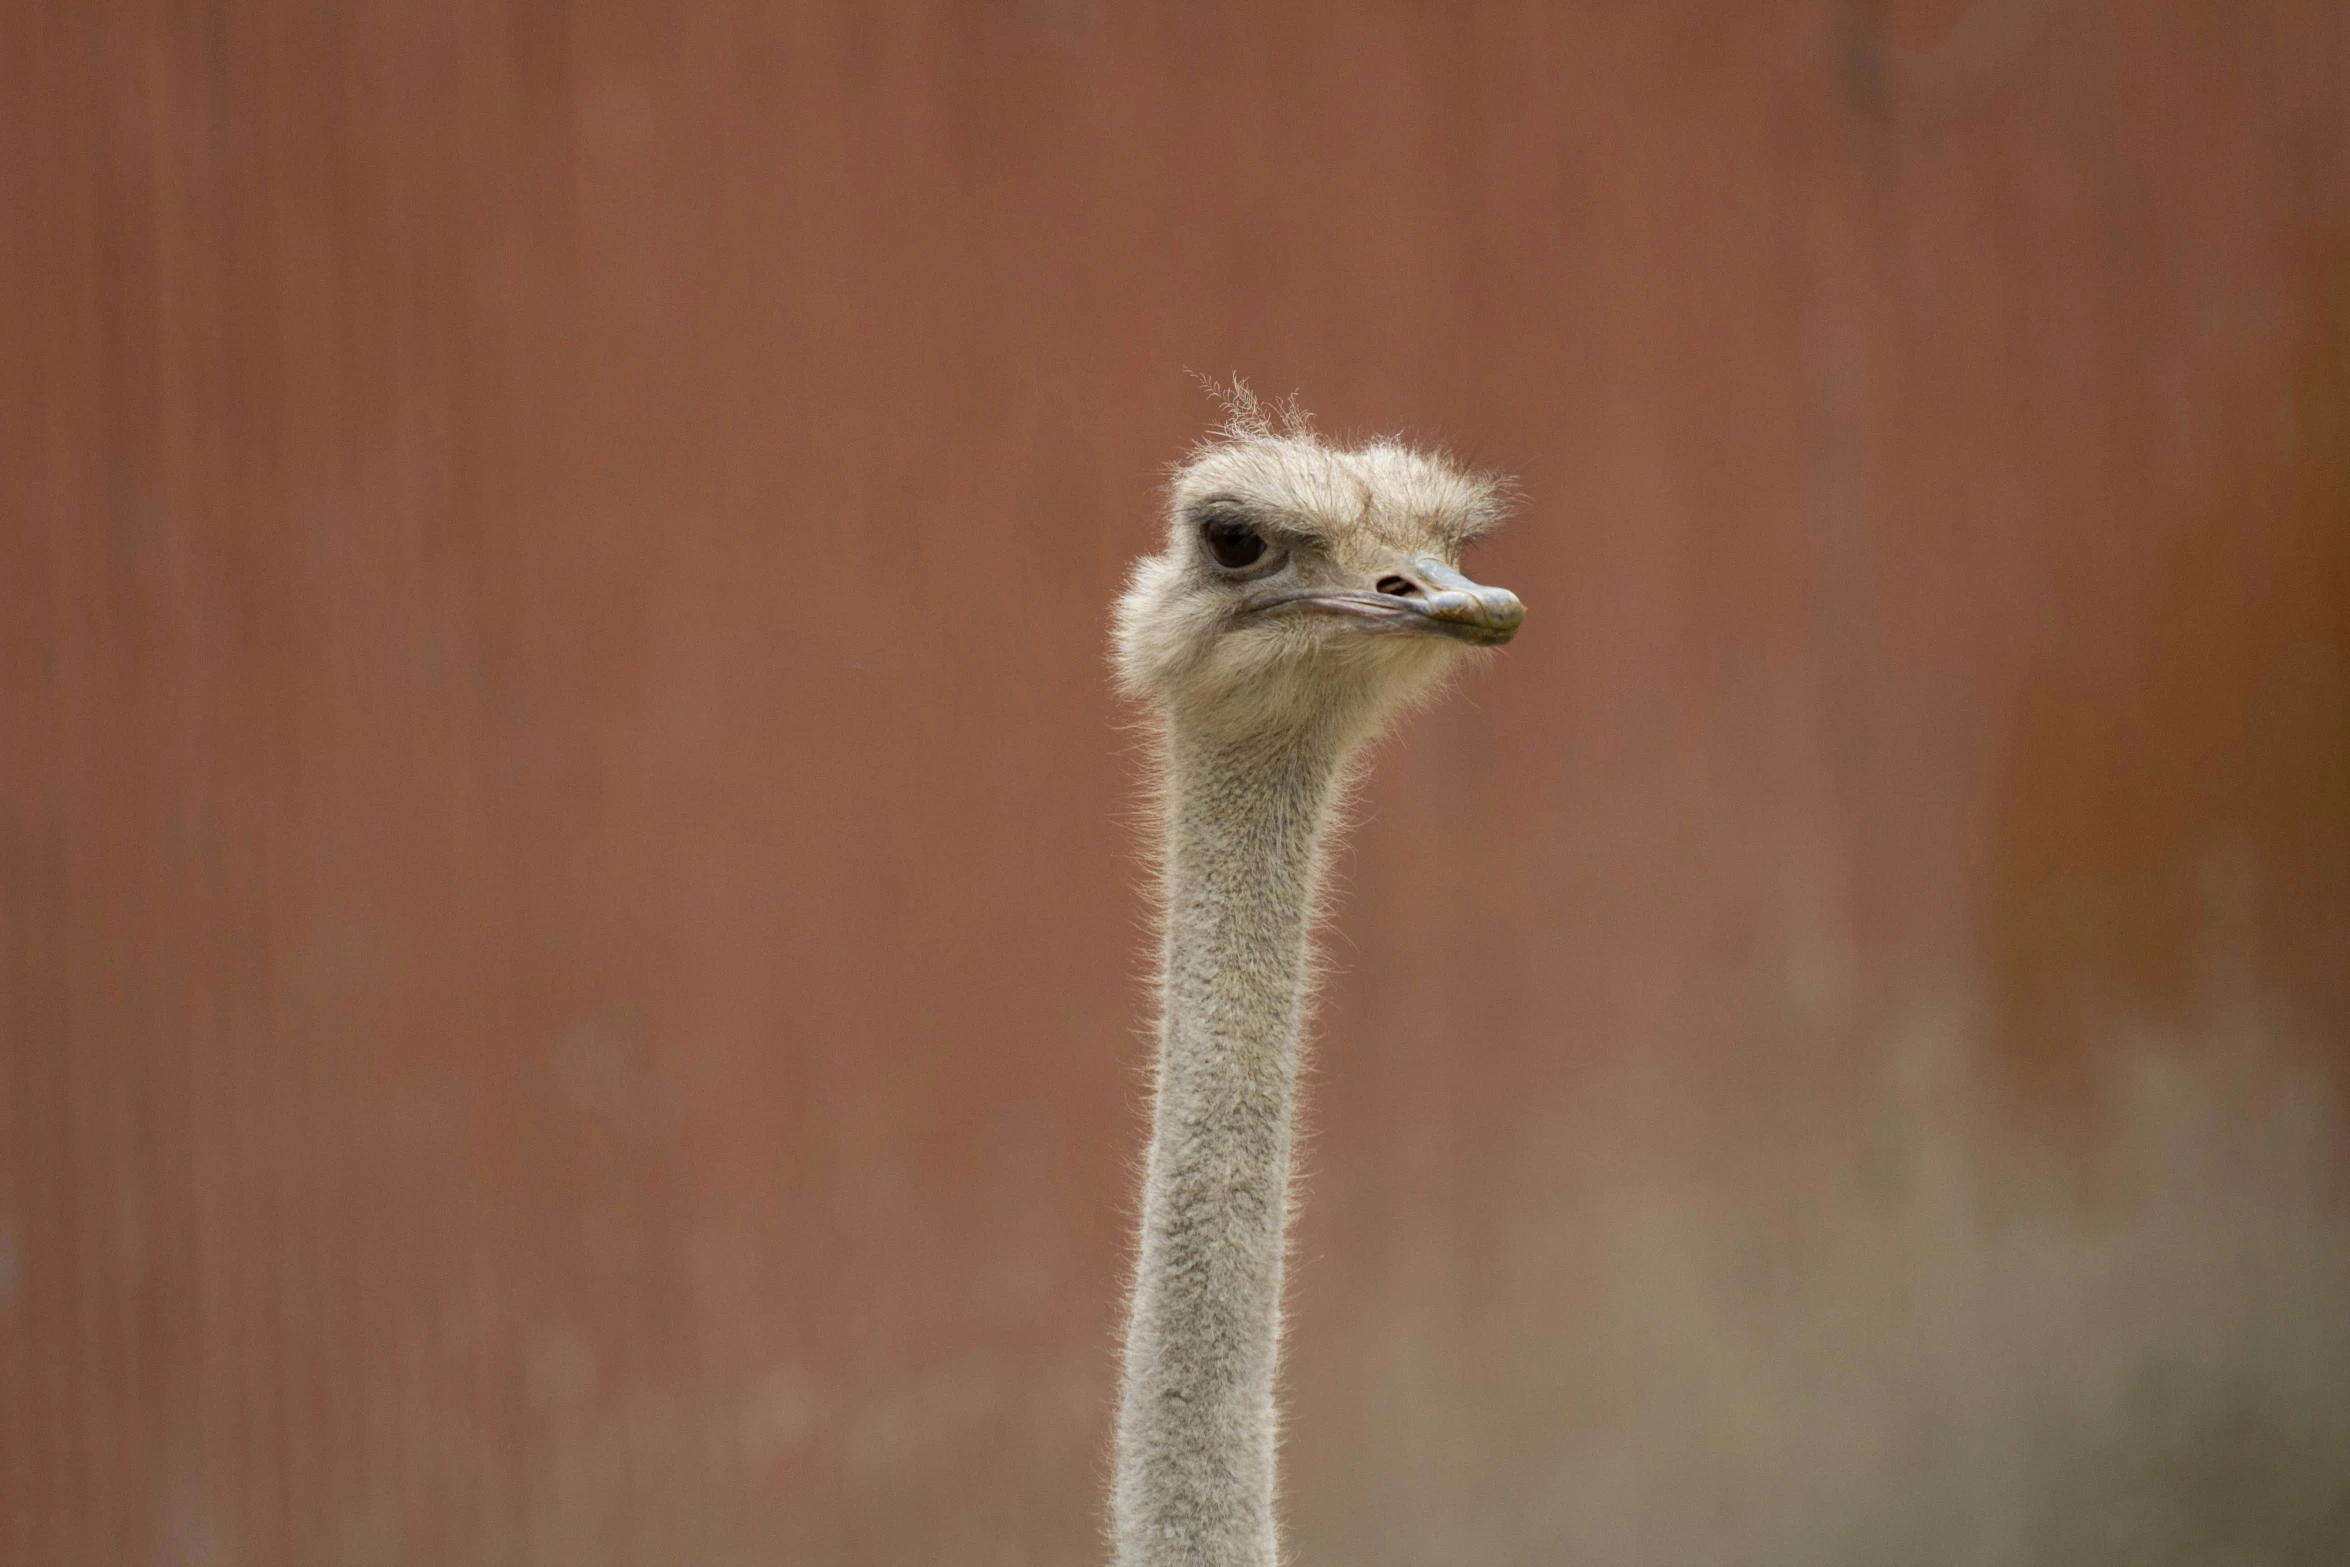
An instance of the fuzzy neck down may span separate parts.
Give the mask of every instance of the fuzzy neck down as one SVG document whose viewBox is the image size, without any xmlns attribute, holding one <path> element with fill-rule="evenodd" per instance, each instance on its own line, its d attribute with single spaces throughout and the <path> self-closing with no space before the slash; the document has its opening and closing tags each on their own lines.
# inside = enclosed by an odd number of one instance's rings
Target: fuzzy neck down
<svg viewBox="0 0 2350 1567">
<path fill-rule="evenodd" d="M 1167 736 L 1159 1050 L 1137 1272 L 1128 1326 L 1113 1508 L 1116 1567 L 1276 1567 L 1275 1396 L 1296 1083 L 1323 844 L 1353 745 L 1335 731 L 1287 731 L 1241 739 L 1189 729 L 1178 719 Z"/>
</svg>

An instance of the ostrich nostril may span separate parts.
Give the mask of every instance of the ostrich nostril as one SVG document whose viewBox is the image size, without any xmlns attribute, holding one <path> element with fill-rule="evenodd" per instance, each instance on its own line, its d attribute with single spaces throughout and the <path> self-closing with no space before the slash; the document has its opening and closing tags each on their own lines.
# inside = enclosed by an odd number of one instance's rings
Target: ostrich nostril
<svg viewBox="0 0 2350 1567">
<path fill-rule="evenodd" d="M 1401 576 L 1390 575 L 1379 579 L 1375 585 L 1376 591 L 1385 595 L 1403 597 L 1417 597 L 1422 595 L 1422 591 L 1417 584 Z"/>
</svg>

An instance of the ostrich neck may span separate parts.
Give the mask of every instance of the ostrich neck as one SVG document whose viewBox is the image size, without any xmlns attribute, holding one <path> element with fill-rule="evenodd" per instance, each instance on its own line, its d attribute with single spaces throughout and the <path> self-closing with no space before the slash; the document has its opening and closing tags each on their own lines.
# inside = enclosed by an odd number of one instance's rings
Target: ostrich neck
<svg viewBox="0 0 2350 1567">
<path fill-rule="evenodd" d="M 1275 1567 L 1275 1384 L 1296 1080 L 1321 842 L 1345 762 L 1343 743 L 1318 734 L 1239 743 L 1188 733 L 1179 722 L 1169 738 L 1160 1045 L 1137 1274 L 1128 1330 L 1115 1497 L 1116 1567 Z"/>
</svg>

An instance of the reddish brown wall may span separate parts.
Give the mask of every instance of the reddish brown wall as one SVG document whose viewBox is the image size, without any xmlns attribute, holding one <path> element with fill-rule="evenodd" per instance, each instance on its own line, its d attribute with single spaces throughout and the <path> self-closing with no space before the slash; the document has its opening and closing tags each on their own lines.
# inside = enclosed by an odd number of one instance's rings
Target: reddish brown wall
<svg viewBox="0 0 2350 1567">
<path fill-rule="evenodd" d="M 1290 1500 L 1305 1561 L 2078 1560 L 2087 1548 L 2338 1561 L 2350 1526 L 2328 1488 L 2350 1464 L 2350 1247 L 2340 1093 L 2350 978 L 2350 12 L 2329 5 L 2043 3 L 1089 8 L 1085 7 L 11 5 L 0 12 L 0 1561 L 11 1563 L 1026 1563 L 1094 1553 L 1139 1074 L 1133 743 L 1103 678 L 1104 605 L 1148 533 L 1157 474 L 1210 417 L 1192 371 L 1300 392 L 1334 430 L 1408 429 L 1521 475 L 1525 516 L 1479 560 L 1534 608 L 1521 643 L 1384 757 L 1345 861 L 1296 1295 Z"/>
</svg>

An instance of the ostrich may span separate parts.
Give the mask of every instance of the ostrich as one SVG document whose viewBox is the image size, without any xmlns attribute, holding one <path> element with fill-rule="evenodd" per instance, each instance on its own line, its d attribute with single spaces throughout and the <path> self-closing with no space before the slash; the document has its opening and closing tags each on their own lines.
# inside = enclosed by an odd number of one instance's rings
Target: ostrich
<svg viewBox="0 0 2350 1567">
<path fill-rule="evenodd" d="M 1326 444 L 1292 408 L 1276 423 L 1239 387 L 1226 426 L 1178 468 L 1168 491 L 1166 548 L 1138 562 L 1115 612 L 1115 664 L 1121 687 L 1156 720 L 1163 932 L 1156 1083 L 1118 1420 L 1112 1525 L 1116 1567 L 1275 1567 L 1275 1388 L 1295 1092 L 1321 866 L 1337 805 L 1363 745 L 1469 650 L 1508 642 L 1525 614 L 1515 595 L 1470 581 L 1456 568 L 1463 545 L 1499 520 L 1498 483 L 1388 440 L 1348 449 Z"/>
</svg>

